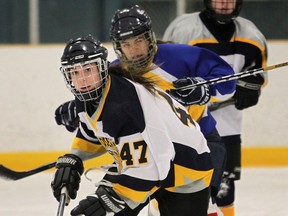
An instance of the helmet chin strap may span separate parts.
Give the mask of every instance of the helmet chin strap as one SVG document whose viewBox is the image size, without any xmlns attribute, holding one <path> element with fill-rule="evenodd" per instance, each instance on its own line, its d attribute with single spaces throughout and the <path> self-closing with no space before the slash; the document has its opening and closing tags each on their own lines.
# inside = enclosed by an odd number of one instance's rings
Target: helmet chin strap
<svg viewBox="0 0 288 216">
<path fill-rule="evenodd" d="M 226 20 L 216 20 L 217 23 L 221 25 L 223 25 L 231 23 L 236 17 L 232 18 L 230 18 Z"/>
<path fill-rule="evenodd" d="M 232 16 L 232 14 L 226 15 L 222 15 L 218 14 L 215 12 L 208 9 L 207 8 L 204 12 L 207 17 L 212 20 L 213 20 L 214 23 L 219 25 L 223 25 L 231 23 L 236 17 L 237 16 Z"/>
</svg>

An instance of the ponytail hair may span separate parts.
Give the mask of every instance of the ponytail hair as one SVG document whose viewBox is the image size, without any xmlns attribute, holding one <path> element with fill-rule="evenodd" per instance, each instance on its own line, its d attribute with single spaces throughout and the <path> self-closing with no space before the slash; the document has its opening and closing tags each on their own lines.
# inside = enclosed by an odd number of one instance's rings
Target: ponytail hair
<svg viewBox="0 0 288 216">
<path fill-rule="evenodd" d="M 144 75 L 151 70 L 156 69 L 152 67 L 144 69 L 132 69 L 127 67 L 119 62 L 119 63 L 114 64 L 109 66 L 109 73 L 114 75 L 126 78 L 132 81 L 140 84 L 144 86 L 150 93 L 155 94 L 155 85 L 156 85 L 154 81 L 148 77 Z"/>
</svg>

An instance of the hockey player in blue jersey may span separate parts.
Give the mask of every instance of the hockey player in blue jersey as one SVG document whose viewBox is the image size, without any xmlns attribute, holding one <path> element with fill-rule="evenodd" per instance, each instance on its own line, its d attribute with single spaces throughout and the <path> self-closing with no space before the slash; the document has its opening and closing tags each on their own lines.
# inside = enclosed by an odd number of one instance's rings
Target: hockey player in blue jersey
<svg viewBox="0 0 288 216">
<path fill-rule="evenodd" d="M 80 121 L 79 129 L 74 140 L 73 146 L 77 145 L 79 151 L 90 154 L 90 157 L 96 157 L 101 153 L 108 152 L 114 159 L 114 165 L 99 183 L 97 189 L 84 199 L 71 211 L 71 215 L 99 216 L 111 212 L 117 215 L 138 215 L 131 210 L 154 197 L 158 202 L 160 214 L 168 216 L 178 216 L 181 208 L 181 216 L 206 216 L 210 194 L 210 182 L 212 177 L 213 169 L 210 157 L 210 151 L 198 124 L 191 117 L 184 106 L 175 101 L 166 93 L 155 86 L 154 81 L 144 76 L 145 70 L 133 70 L 133 72 L 115 64 L 108 69 L 107 50 L 100 42 L 90 35 L 69 41 L 64 50 L 61 60 L 61 70 L 68 88 L 75 96 L 77 111 Z M 66 187 L 69 197 L 75 198 L 84 169 L 82 159 L 74 154 L 67 154 L 57 159 L 55 176 L 51 184 L 54 195 L 59 201 L 62 187 Z M 88 143 L 94 148 L 86 149 Z"/>
<path fill-rule="evenodd" d="M 189 14 L 185 14 L 176 18 L 168 27 L 165 32 L 163 39 L 181 43 L 188 44 L 208 49 L 216 53 L 231 65 L 236 73 L 257 68 L 266 67 L 267 57 L 266 39 L 256 26 L 250 21 L 244 18 L 238 16 L 242 6 L 242 0 L 204 0 L 205 10 L 198 12 Z M 261 89 L 266 83 L 266 73 L 246 77 L 238 80 L 235 94 L 229 100 L 233 102 L 226 106 L 212 112 L 213 117 L 217 120 L 217 128 L 226 146 L 227 152 L 227 160 L 224 177 L 221 184 L 222 186 L 217 198 L 217 203 L 221 208 L 225 216 L 233 216 L 234 212 L 235 186 L 234 181 L 240 179 L 241 165 L 241 138 L 242 110 L 248 108 L 257 104 Z"/>
</svg>

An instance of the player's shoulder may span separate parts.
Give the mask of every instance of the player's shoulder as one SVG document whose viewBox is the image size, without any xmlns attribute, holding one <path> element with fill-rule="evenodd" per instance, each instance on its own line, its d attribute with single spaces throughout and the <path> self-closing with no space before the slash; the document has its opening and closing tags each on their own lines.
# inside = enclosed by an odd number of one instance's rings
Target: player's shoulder
<svg viewBox="0 0 288 216">
<path fill-rule="evenodd" d="M 176 28 L 178 32 L 181 29 L 183 31 L 188 28 L 192 26 L 198 25 L 196 24 L 201 21 L 199 15 L 200 12 L 193 12 L 195 13 L 191 13 L 183 14 L 175 18 L 169 25 L 166 30 L 167 32 L 174 31 Z M 165 34 L 164 35 L 165 37 Z"/>
<path fill-rule="evenodd" d="M 184 67 L 184 65 L 188 65 L 192 66 L 197 64 L 198 61 L 202 61 L 204 59 L 208 59 L 206 60 L 220 58 L 220 57 L 211 51 L 200 47 L 188 45 L 189 44 L 160 44 L 157 52 L 153 61 L 154 63 L 159 64 L 160 62 L 160 66 L 163 61 L 166 68 L 169 64 L 170 69 L 176 67 Z"/>
<path fill-rule="evenodd" d="M 110 84 L 105 88 L 109 88 L 109 89 L 105 91 L 106 95 L 104 95 L 105 105 L 106 109 L 103 113 L 108 116 L 121 116 L 125 115 L 123 111 L 128 111 L 131 107 L 141 113 L 141 107 L 135 85 L 133 82 L 121 76 L 110 74 Z"/>
<path fill-rule="evenodd" d="M 178 17 L 173 21 L 171 22 L 165 31 L 163 37 L 164 40 L 169 40 L 180 43 L 188 43 L 191 39 L 192 38 L 199 37 L 201 33 L 205 30 L 202 22 L 200 18 L 200 12 L 196 12 L 194 13 L 184 14 Z"/>
<path fill-rule="evenodd" d="M 158 49 L 157 53 L 167 53 L 171 52 L 175 54 L 175 55 L 179 54 L 183 52 L 198 52 L 203 49 L 202 48 L 194 46 L 192 46 L 187 44 L 173 43 L 161 43 L 163 44 L 158 44 Z"/>
<path fill-rule="evenodd" d="M 188 26 L 192 23 L 197 21 L 199 18 L 199 13 L 201 12 L 193 12 L 195 13 L 191 13 L 183 14 L 175 18 L 172 22 L 176 25 L 189 24 Z"/>
<path fill-rule="evenodd" d="M 237 22 L 238 22 L 243 25 L 253 26 L 256 27 L 256 25 L 250 20 L 246 18 L 239 16 L 234 20 Z"/>
<path fill-rule="evenodd" d="M 117 94 L 116 98 L 117 97 L 122 97 L 123 100 L 125 97 L 127 101 L 129 99 L 129 95 L 134 93 L 135 92 L 135 88 L 132 82 L 129 82 L 128 79 L 125 78 L 119 75 L 110 74 L 111 86 L 109 92 L 110 95 Z"/>
<path fill-rule="evenodd" d="M 236 27 L 240 28 L 238 29 L 243 31 L 245 30 L 246 32 L 250 31 L 248 32 L 260 31 L 257 27 L 252 21 L 247 19 L 243 17 L 240 17 L 240 16 L 236 18 L 234 22 L 235 22 Z"/>
<path fill-rule="evenodd" d="M 176 44 L 158 44 L 158 50 L 153 61 L 154 62 L 166 62 L 166 64 L 172 63 L 177 61 L 178 62 L 189 61 L 189 59 L 194 58 L 201 55 L 203 51 L 203 49 L 199 47 L 193 46 L 186 44 L 180 44 L 174 43 Z"/>
<path fill-rule="evenodd" d="M 247 38 L 253 40 L 262 44 L 266 44 L 266 40 L 264 35 L 263 34 L 259 29 L 252 21 L 240 16 L 235 19 L 236 31 L 238 32 L 238 36 L 245 38 Z"/>
</svg>

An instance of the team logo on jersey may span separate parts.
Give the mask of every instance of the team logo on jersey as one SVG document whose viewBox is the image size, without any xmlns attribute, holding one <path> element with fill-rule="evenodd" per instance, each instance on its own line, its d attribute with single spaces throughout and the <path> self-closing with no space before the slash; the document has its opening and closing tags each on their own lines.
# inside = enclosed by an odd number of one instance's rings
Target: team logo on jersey
<svg viewBox="0 0 288 216">
<path fill-rule="evenodd" d="M 120 154 L 115 142 L 112 140 L 106 137 L 97 137 L 102 146 L 104 146 L 107 152 L 113 157 L 115 162 L 117 165 L 117 169 L 119 174 L 120 174 L 123 168 L 122 161 Z"/>
</svg>

